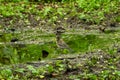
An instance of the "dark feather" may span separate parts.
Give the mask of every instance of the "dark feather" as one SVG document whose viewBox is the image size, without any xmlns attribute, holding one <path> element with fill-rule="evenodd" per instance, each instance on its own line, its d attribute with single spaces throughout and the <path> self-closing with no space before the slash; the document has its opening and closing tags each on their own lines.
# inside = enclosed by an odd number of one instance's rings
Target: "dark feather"
<svg viewBox="0 0 120 80">
<path fill-rule="evenodd" d="M 10 42 L 15 42 L 20 41 L 16 38 L 14 38 L 10 40 L 12 41 Z"/>
<path fill-rule="evenodd" d="M 42 50 L 42 58 L 46 58 L 49 54 L 49 52 L 45 50 Z"/>
</svg>

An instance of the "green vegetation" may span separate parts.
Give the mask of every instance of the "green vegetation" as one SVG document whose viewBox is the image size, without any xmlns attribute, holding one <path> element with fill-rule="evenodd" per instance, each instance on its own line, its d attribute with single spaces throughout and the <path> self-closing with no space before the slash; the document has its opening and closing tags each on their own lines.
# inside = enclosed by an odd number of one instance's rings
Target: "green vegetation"
<svg viewBox="0 0 120 80">
<path fill-rule="evenodd" d="M 37 15 L 35 16 L 38 18 L 42 18 L 47 19 L 45 18 L 49 19 L 48 18 L 50 19 L 47 21 L 53 22 L 59 20 L 59 18 L 68 18 L 72 16 L 76 16 L 80 18 L 81 19 L 85 19 L 85 22 L 89 22 L 90 24 L 90 22 L 98 24 L 99 23 L 106 20 L 106 18 L 108 18 L 112 21 L 119 21 L 120 16 L 116 14 L 119 14 L 119 1 L 117 0 L 112 1 L 108 0 L 91 0 L 87 1 L 83 0 L 69 1 L 63 1 L 65 0 L 61 1 L 64 3 L 52 3 L 48 4 L 44 3 L 29 3 L 26 1 L 21 2 L 18 0 L 18 3 L 3 3 L 5 4 L 1 3 L 0 5 L 2 6 L 0 6 L 1 16 L 7 17 L 14 16 L 16 17 L 17 16 L 21 18 L 22 18 L 26 19 L 29 14 Z M 108 14 L 109 16 L 109 17 L 107 16 Z M 71 9 L 72 7 L 72 11 Z M 37 17 L 38 16 L 40 17 Z"/>
<path fill-rule="evenodd" d="M 120 39 L 119 35 L 120 31 L 120 1 L 116 0 L 110 1 L 112 0 L 21 0 L 0 0 L 0 79 L 5 80 L 21 79 L 25 80 L 32 79 L 56 79 L 61 80 L 64 76 L 66 80 L 75 79 L 75 80 L 86 79 L 94 80 L 99 79 L 101 80 L 106 79 L 120 79 L 120 68 L 119 61 L 120 57 L 119 52 Z M 58 27 L 63 26 L 67 31 L 62 35 L 63 40 L 68 44 L 72 51 L 65 49 L 59 49 L 56 44 L 56 37 L 54 32 L 54 28 Z M 43 56 L 42 50 L 47 50 L 49 54 L 45 59 Z M 105 31 L 100 29 L 101 26 L 105 28 Z M 61 55 L 69 56 L 71 57 L 64 57 Z M 62 56 L 62 59 L 57 57 Z M 43 59 L 46 61 L 42 63 Z M 73 56 L 76 55 L 76 57 Z"/>
</svg>

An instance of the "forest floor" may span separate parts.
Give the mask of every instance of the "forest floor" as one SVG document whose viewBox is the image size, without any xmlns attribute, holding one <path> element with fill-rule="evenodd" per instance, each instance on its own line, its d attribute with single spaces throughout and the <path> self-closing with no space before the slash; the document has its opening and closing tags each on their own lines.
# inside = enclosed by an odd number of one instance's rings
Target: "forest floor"
<svg viewBox="0 0 120 80">
<path fill-rule="evenodd" d="M 68 12 L 65 17 L 68 16 L 67 18 L 59 18 L 61 16 L 57 16 L 58 20 L 56 21 L 50 22 L 49 16 L 48 16 L 44 19 L 40 18 L 39 15 L 24 13 L 23 17 L 20 18 L 17 16 L 1 17 L 0 20 L 0 63 L 0 79 L 6 80 L 7 79 L 11 80 L 14 79 L 19 80 L 17 79 L 28 80 L 97 80 L 95 79 L 101 80 L 106 79 L 111 80 L 120 79 L 120 25 L 119 20 L 118 22 L 113 20 L 113 17 L 118 16 L 120 15 L 119 12 L 114 14 L 115 13 L 106 14 L 107 19 L 98 24 L 95 22 L 93 22 L 97 20 L 90 21 L 86 19 L 88 18 L 79 19 L 77 15 L 72 15 L 71 17 L 71 12 L 69 12 L 70 7 L 69 9 L 64 8 L 69 11 Z M 66 31 L 62 36 L 63 39 L 69 46 L 73 51 L 74 52 L 69 52 L 69 51 L 65 49 L 65 50 L 58 49 L 56 45 L 56 39 L 55 35 L 54 30 L 57 27 L 62 27 L 66 29 Z M 43 49 L 47 51 L 49 55 L 48 56 L 44 58 L 43 54 L 42 53 Z M 67 5 L 63 6 L 63 8 L 67 6 Z M 38 6 L 40 9 L 40 5 L 38 5 Z M 27 18 L 25 15 L 27 14 Z"/>
</svg>

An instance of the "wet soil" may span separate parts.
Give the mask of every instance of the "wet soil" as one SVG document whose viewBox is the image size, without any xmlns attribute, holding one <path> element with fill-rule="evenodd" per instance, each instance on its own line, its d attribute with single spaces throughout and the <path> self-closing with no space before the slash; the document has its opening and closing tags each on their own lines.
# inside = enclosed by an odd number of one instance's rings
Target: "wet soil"
<svg viewBox="0 0 120 80">
<path fill-rule="evenodd" d="M 91 73 L 99 77 L 102 72 L 108 70 L 111 75 L 114 75 L 115 70 L 116 71 L 120 71 L 120 53 L 118 49 L 118 52 L 115 54 L 109 54 L 101 50 L 98 50 L 94 52 L 87 52 L 83 54 L 79 54 L 71 55 L 73 54 L 63 55 L 59 56 L 58 58 L 54 58 L 50 60 L 41 61 L 35 62 L 31 62 L 23 63 L 15 65 L 12 65 L 12 70 L 14 71 L 15 68 L 25 68 L 27 73 L 26 65 L 31 65 L 35 67 L 36 68 L 45 66 L 46 64 L 53 63 L 59 60 L 62 61 L 63 61 L 64 64 L 67 65 L 71 66 L 71 69 L 70 67 L 66 67 L 64 71 L 59 74 L 53 75 L 53 73 L 44 75 L 46 77 L 42 80 L 52 79 L 63 80 L 70 80 L 70 76 L 73 75 L 79 75 L 78 79 L 79 78 L 86 80 L 88 79 L 83 76 L 85 74 L 91 74 Z M 29 14 L 28 19 L 30 22 L 30 24 L 25 23 L 24 20 L 20 19 L 16 17 L 1 18 L 0 20 L 0 24 L 3 26 L 4 26 L 1 31 L 2 33 L 7 32 L 12 32 L 16 31 L 17 32 L 24 33 L 25 31 L 32 30 L 36 31 L 36 32 L 32 33 L 28 35 L 27 34 L 23 34 L 20 36 L 24 36 L 23 39 L 23 41 L 26 41 L 26 43 L 31 41 L 31 42 L 38 44 L 37 42 L 39 41 L 40 44 L 40 40 L 35 40 L 29 39 L 29 41 L 28 42 L 28 37 L 32 34 L 33 35 L 37 33 L 37 32 L 37 30 L 43 31 L 45 34 L 46 35 L 52 33 L 50 34 L 54 34 L 54 28 L 57 27 L 61 26 L 65 28 L 67 30 L 75 29 L 77 30 L 81 29 L 90 30 L 97 30 L 104 33 L 104 32 L 106 32 L 108 28 L 111 33 L 115 31 L 120 27 L 120 23 L 114 22 L 109 21 L 109 17 L 107 22 L 103 21 L 101 24 L 97 25 L 96 23 L 90 22 L 86 22 L 86 19 L 80 20 L 75 16 L 71 17 L 66 20 L 61 20 L 60 23 L 56 23 L 52 24 L 47 22 L 49 21 L 45 20 L 40 20 L 42 19 L 37 20 L 33 17 L 35 17 L 35 15 L 30 15 Z M 106 23 L 105 31 L 102 29 L 102 31 L 100 27 L 104 27 L 103 23 Z M 33 79 L 37 79 L 39 80 L 41 78 L 31 76 L 30 78 Z M 14 23 L 11 28 L 11 26 L 10 21 L 13 20 L 14 18 Z M 43 34 L 39 34 L 35 36 L 39 36 Z M 64 21 L 65 23 L 66 26 L 64 26 Z M 21 76 L 25 76 L 25 73 L 24 75 Z M 5 68 L 0 68 L 3 69 Z M 25 38 L 26 36 L 27 38 Z M 41 42 L 43 42 L 42 40 Z M 15 74 L 17 74 L 16 72 Z"/>
</svg>

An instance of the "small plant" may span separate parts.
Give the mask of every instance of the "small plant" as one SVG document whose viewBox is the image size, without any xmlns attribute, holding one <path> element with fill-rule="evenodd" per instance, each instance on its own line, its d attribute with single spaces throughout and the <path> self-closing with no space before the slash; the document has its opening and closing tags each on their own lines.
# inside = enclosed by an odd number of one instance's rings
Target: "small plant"
<svg viewBox="0 0 120 80">
<path fill-rule="evenodd" d="M 8 69 L 3 69 L 5 70 L 1 70 L 0 73 L 0 79 L 12 79 L 13 77 L 13 75 L 12 70 Z"/>
<path fill-rule="evenodd" d="M 28 70 L 29 70 L 33 73 L 32 74 L 36 75 L 40 72 L 38 71 L 36 71 L 38 70 L 33 67 L 34 66 L 29 65 L 27 66 Z"/>
</svg>

